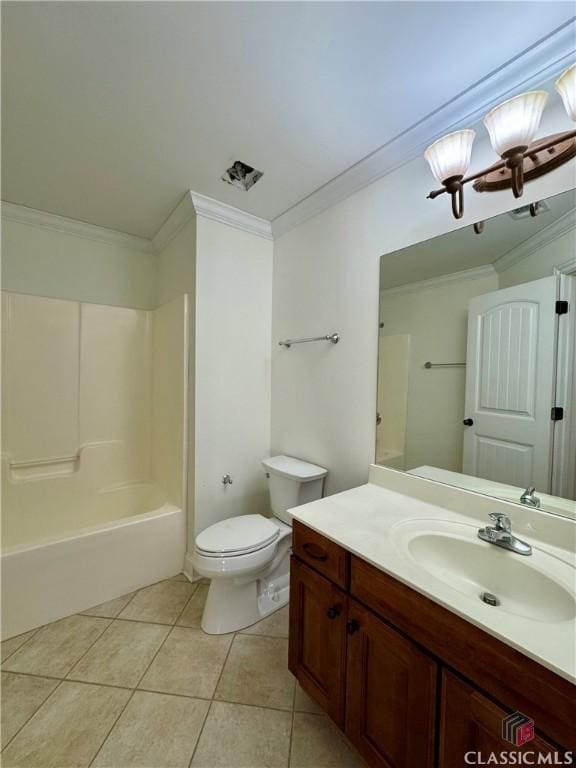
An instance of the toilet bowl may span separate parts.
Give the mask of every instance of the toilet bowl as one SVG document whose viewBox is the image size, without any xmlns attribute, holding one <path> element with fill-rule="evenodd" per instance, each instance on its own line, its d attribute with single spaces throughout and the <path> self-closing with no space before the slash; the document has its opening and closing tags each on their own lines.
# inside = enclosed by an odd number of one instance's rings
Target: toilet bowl
<svg viewBox="0 0 576 768">
<path fill-rule="evenodd" d="M 262 461 L 268 479 L 273 517 L 269 518 L 259 514 L 243 515 L 218 522 L 201 532 L 196 539 L 192 562 L 195 572 L 211 580 L 202 620 L 202 629 L 209 634 L 220 634 L 238 630 L 253 624 L 287 604 L 289 599 L 289 571 L 292 536 L 291 518 L 287 509 L 321 498 L 326 469 L 291 457 L 277 456 Z"/>
</svg>

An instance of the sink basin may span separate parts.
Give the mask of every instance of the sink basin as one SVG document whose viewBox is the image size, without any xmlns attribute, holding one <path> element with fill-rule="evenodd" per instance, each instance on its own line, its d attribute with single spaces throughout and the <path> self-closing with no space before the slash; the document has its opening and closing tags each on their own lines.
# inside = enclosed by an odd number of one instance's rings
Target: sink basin
<svg viewBox="0 0 576 768">
<path fill-rule="evenodd" d="M 431 520 L 415 520 L 397 524 L 392 532 L 393 539 L 400 550 L 411 559 L 413 563 L 452 588 L 476 600 L 480 600 L 483 593 L 492 593 L 500 604 L 491 606 L 488 610 L 501 611 L 538 621 L 549 622 L 569 621 L 576 617 L 576 598 L 574 594 L 576 583 L 576 569 L 569 564 L 537 547 L 529 557 L 524 557 L 477 539 L 477 526 L 449 521 Z"/>
</svg>

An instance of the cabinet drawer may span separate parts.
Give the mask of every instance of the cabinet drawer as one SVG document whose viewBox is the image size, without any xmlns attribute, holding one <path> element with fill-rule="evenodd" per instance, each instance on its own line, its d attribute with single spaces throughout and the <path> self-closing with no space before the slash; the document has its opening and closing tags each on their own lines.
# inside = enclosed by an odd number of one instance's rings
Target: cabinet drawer
<svg viewBox="0 0 576 768">
<path fill-rule="evenodd" d="M 537 765 L 538 755 L 547 755 L 551 757 L 556 750 L 554 746 L 541 737 L 532 733 L 522 734 L 522 723 L 510 724 L 507 729 L 503 721 L 511 713 L 496 704 L 450 672 L 444 670 L 442 681 L 442 698 L 440 732 L 439 768 L 461 768 L 466 753 L 474 753 L 469 760 L 479 764 L 486 764 L 491 753 L 508 753 L 531 752 L 536 753 L 526 764 Z M 520 755 L 515 755 L 517 765 L 522 764 Z M 504 730 L 507 736 L 511 741 L 506 740 L 503 735 Z M 554 763 L 550 760 L 549 765 Z"/>
<path fill-rule="evenodd" d="M 293 526 L 293 551 L 295 555 L 314 569 L 325 576 L 337 585 L 346 589 L 348 585 L 349 561 L 349 556 L 346 550 L 303 524 L 295 519 Z"/>
</svg>

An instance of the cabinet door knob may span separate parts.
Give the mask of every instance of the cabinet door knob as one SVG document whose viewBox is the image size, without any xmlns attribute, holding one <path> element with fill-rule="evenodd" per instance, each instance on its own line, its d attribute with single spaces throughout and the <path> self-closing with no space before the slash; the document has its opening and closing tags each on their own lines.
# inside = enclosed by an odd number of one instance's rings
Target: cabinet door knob
<svg viewBox="0 0 576 768">
<path fill-rule="evenodd" d="M 472 418 L 467 418 L 462 421 L 463 425 L 468 426 L 473 426 L 474 422 Z"/>
<path fill-rule="evenodd" d="M 357 620 L 353 619 L 350 619 L 347 623 L 347 631 L 349 635 L 351 635 L 358 631 L 360 629 L 360 625 Z"/>
<path fill-rule="evenodd" d="M 328 609 L 327 614 L 328 618 L 332 620 L 337 618 L 341 613 L 342 609 L 341 605 L 336 605 L 332 606 Z"/>
</svg>

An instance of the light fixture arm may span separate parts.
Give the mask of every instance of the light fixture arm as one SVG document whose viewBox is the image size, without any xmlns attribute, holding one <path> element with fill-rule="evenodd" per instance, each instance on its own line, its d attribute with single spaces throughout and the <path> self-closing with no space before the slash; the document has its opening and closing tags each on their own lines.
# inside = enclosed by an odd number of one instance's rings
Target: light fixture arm
<svg viewBox="0 0 576 768">
<path fill-rule="evenodd" d="M 515 197 L 520 197 L 523 189 L 523 162 L 526 157 L 532 158 L 535 153 L 531 145 L 521 152 L 516 152 L 516 156 L 520 157 L 520 162 L 516 163 L 511 163 L 511 158 L 505 158 L 490 167 L 478 171 L 459 180 L 460 192 L 464 185 L 474 181 L 486 175 L 505 168 L 510 168 L 512 175 L 512 186 Z M 542 143 L 538 142 L 537 153 L 540 154 L 546 151 L 554 149 L 558 145 L 562 143 L 576 138 L 576 129 L 553 136 L 549 141 Z M 437 189 L 430 192 L 426 198 L 433 199 L 447 192 L 450 193 L 453 199 L 453 213 L 454 211 L 454 192 L 445 185 L 441 189 Z M 461 218 L 455 214 L 455 218 Z M 448 183 L 453 180 L 447 180 Z"/>
<path fill-rule="evenodd" d="M 529 148 L 525 146 L 511 150 L 504 155 L 506 160 L 505 165 L 510 170 L 511 176 L 511 185 L 514 197 L 518 198 L 522 197 L 524 185 L 524 168 L 523 168 L 525 152 Z"/>
<path fill-rule="evenodd" d="M 463 176 L 455 176 L 446 180 L 444 183 L 446 191 L 451 195 L 452 210 L 453 216 L 457 219 L 462 218 L 464 210 L 463 189 L 461 181 Z"/>
</svg>

